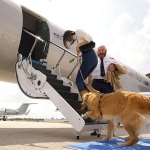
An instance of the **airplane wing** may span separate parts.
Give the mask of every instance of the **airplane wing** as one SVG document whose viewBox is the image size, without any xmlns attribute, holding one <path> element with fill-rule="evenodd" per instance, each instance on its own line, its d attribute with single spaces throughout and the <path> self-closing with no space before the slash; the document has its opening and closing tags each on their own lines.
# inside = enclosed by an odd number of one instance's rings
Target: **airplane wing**
<svg viewBox="0 0 150 150">
<path fill-rule="evenodd" d="M 141 94 L 150 98 L 150 92 L 138 92 Z"/>
</svg>

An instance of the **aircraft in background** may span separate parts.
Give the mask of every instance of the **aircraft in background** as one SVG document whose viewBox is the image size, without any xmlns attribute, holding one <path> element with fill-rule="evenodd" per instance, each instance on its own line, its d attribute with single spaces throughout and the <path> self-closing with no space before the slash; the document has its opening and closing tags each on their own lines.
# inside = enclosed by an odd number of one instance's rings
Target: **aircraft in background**
<svg viewBox="0 0 150 150">
<path fill-rule="evenodd" d="M 88 124 L 81 116 L 81 112 L 79 111 L 81 107 L 81 103 L 80 99 L 75 82 L 76 75 L 78 70 L 78 61 L 71 62 L 70 60 L 75 59 L 76 61 L 76 57 L 75 42 L 73 48 L 69 50 L 64 47 L 63 40 L 63 34 L 65 30 L 55 25 L 48 20 L 44 17 L 21 5 L 17 4 L 10 0 L 1 0 L 0 3 L 0 71 L 0 80 L 8 82 L 17 82 L 22 92 L 27 96 L 33 98 L 47 99 L 51 100 L 62 113 L 65 117 L 72 125 L 79 134 L 80 131 L 91 130 L 98 128 L 102 128 L 98 125 L 94 124 Z M 150 79 L 144 75 L 139 73 L 127 66 L 124 66 L 127 68 L 128 74 L 122 75 L 121 77 L 121 81 L 125 90 L 139 92 L 150 92 Z"/>
<path fill-rule="evenodd" d="M 2 108 L 0 111 L 0 118 L 2 118 L 4 122 L 5 120 L 6 122 L 7 117 L 10 116 L 23 115 L 23 114 L 28 115 L 28 112 L 29 114 L 30 110 L 27 111 L 28 108 L 30 104 L 37 104 L 35 103 L 24 103 L 17 109 L 12 109 Z"/>
</svg>

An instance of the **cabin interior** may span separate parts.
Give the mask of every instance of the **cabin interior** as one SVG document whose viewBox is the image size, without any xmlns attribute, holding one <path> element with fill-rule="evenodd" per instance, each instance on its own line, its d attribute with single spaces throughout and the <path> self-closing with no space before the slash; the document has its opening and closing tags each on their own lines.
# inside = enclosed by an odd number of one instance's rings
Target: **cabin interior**
<svg viewBox="0 0 150 150">
<path fill-rule="evenodd" d="M 43 20 L 38 16 L 37 16 L 33 13 L 32 13 L 27 10 L 28 9 L 22 8 L 23 18 L 23 26 L 21 40 L 20 45 L 18 51 L 19 54 L 23 54 L 22 55 L 25 60 L 28 56 L 34 44 L 35 40 L 37 36 L 41 38 L 44 42 L 38 40 L 34 48 L 31 56 L 32 60 L 36 61 L 40 61 L 46 59 L 48 51 L 50 38 L 49 33 L 49 28 L 45 20 Z"/>
</svg>

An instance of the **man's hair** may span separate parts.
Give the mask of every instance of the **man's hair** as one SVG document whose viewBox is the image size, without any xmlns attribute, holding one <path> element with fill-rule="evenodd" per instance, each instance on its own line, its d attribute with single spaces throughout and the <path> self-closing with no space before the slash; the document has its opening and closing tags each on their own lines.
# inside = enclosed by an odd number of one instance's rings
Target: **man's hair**
<svg viewBox="0 0 150 150">
<path fill-rule="evenodd" d="M 99 46 L 98 49 L 99 49 L 103 48 L 107 51 L 106 47 L 103 45 Z"/>
</svg>

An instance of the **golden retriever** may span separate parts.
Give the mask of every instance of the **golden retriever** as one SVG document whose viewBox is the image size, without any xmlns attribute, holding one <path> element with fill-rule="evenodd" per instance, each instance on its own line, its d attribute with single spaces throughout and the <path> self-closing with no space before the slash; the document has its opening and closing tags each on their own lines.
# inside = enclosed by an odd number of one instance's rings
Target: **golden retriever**
<svg viewBox="0 0 150 150">
<path fill-rule="evenodd" d="M 120 92 L 116 92 L 108 94 L 104 94 L 102 98 L 100 93 L 93 92 L 85 93 L 83 96 L 82 110 L 86 108 L 86 105 L 90 111 L 88 111 L 83 115 L 83 119 L 88 117 L 94 120 L 100 119 L 101 117 L 101 112 L 103 116 L 103 119 L 108 121 L 108 126 L 106 140 L 107 140 L 111 139 L 113 131 L 114 131 L 114 124 L 116 120 L 120 120 L 120 121 L 123 125 L 123 126 L 128 133 L 129 135 L 126 139 L 125 137 L 125 142 L 117 143 L 118 145 L 125 146 L 129 146 L 135 144 L 139 141 L 138 135 L 140 134 L 140 131 L 146 120 L 150 119 L 150 100 L 149 98 L 137 93 L 133 92 L 123 91 L 118 91 Z"/>
</svg>

